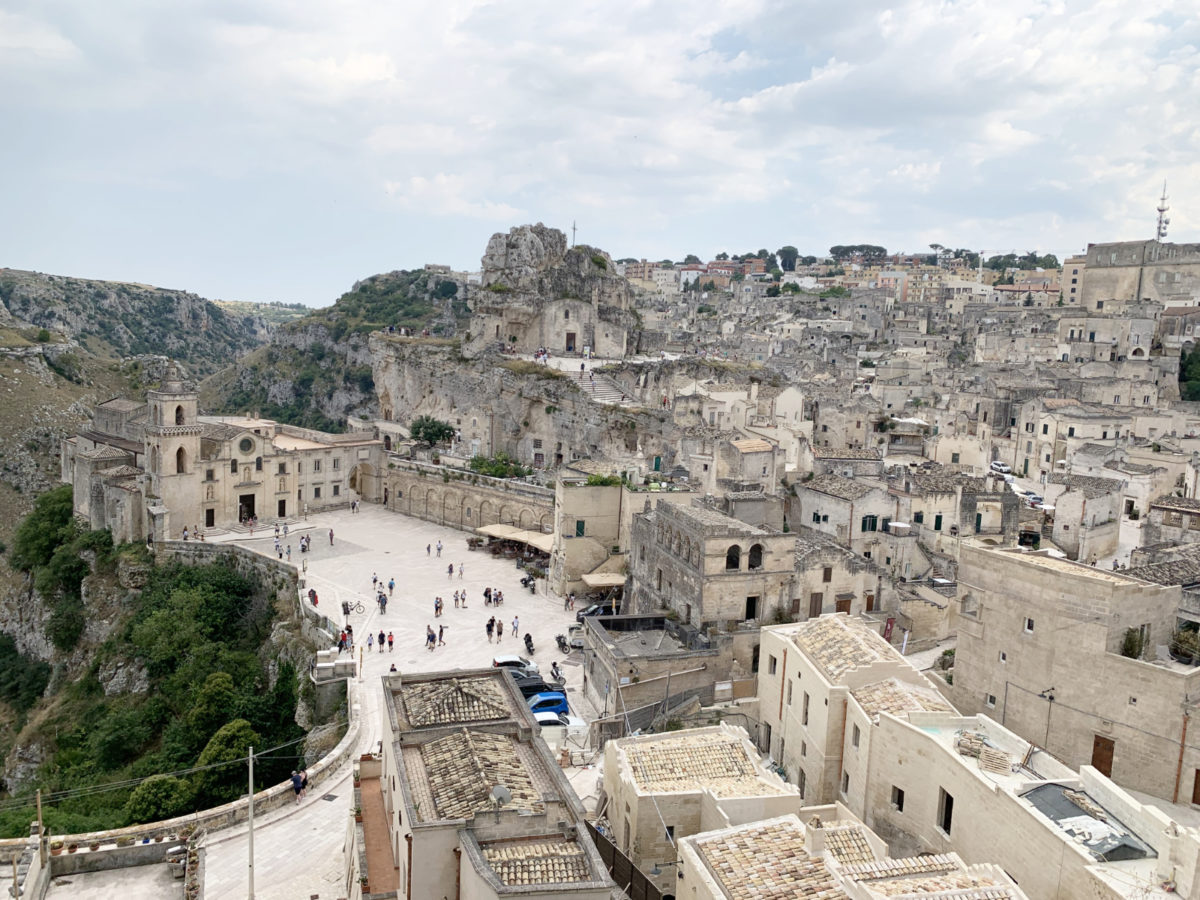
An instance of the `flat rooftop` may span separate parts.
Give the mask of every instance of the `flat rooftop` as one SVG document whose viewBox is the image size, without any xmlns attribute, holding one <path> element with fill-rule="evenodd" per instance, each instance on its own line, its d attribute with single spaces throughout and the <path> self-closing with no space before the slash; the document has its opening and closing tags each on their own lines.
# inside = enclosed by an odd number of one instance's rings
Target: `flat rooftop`
<svg viewBox="0 0 1200 900">
<path fill-rule="evenodd" d="M 1050 570 L 1079 577 L 1089 578 L 1111 584 L 1126 585 L 1141 584 L 1139 580 L 1122 573 L 1091 566 L 1061 557 L 1051 555 L 1046 551 L 1027 551 L 1005 549 L 991 551 L 1014 557 L 1024 562 Z"/>
<path fill-rule="evenodd" d="M 721 729 L 705 729 L 662 736 L 656 735 L 619 740 L 617 746 L 638 790 L 645 793 L 695 792 L 706 788 L 718 797 L 767 796 L 796 793 L 794 789 L 761 768 L 757 758 L 747 749 L 745 738 Z"/>
</svg>

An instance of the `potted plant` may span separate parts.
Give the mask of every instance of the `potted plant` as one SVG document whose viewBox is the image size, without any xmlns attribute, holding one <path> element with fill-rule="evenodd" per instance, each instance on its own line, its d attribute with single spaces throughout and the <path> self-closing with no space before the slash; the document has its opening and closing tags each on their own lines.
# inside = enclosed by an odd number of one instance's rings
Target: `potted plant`
<svg viewBox="0 0 1200 900">
<path fill-rule="evenodd" d="M 70 855 L 76 852 L 78 848 L 77 844 L 73 842 L 68 845 L 67 850 Z"/>
<path fill-rule="evenodd" d="M 362 823 L 362 812 L 361 807 L 356 806 L 354 812 L 354 816 L 356 823 Z"/>
<path fill-rule="evenodd" d="M 134 838 L 130 836 L 123 836 L 118 838 L 116 844 L 119 847 L 126 847 L 132 845 L 134 842 Z"/>
<path fill-rule="evenodd" d="M 94 840 L 89 843 L 89 851 L 97 851 L 100 846 L 99 842 Z"/>
<path fill-rule="evenodd" d="M 56 856 L 60 855 L 64 846 L 64 842 L 61 840 L 53 840 L 50 844 L 51 855 Z"/>
<path fill-rule="evenodd" d="M 163 835 L 161 834 L 156 834 L 154 837 L 154 842 L 158 843 L 162 841 L 163 839 Z"/>
</svg>

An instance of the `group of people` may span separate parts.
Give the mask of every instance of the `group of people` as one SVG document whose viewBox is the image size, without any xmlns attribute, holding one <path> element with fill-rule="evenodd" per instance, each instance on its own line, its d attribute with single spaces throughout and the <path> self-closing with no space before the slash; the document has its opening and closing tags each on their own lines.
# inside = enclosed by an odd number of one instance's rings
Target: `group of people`
<svg viewBox="0 0 1200 900">
<path fill-rule="evenodd" d="M 485 627 L 489 643 L 493 643 L 493 634 L 497 643 L 502 640 L 504 631 L 504 620 L 493 615 L 487 622 Z M 519 632 L 519 617 L 515 616 L 511 624 L 511 632 L 515 637 Z"/>
<path fill-rule="evenodd" d="M 444 646 L 444 631 L 446 627 L 444 624 L 439 626 L 436 633 L 431 626 L 427 624 L 426 642 L 426 646 L 431 652 L 435 650 L 437 646 Z"/>
<path fill-rule="evenodd" d="M 489 586 L 484 589 L 483 593 L 485 606 L 498 606 L 503 604 L 504 599 L 502 591 L 493 588 Z"/>
<path fill-rule="evenodd" d="M 200 541 L 205 541 L 205 534 L 200 530 L 198 526 L 193 526 L 191 533 L 185 524 L 182 531 L 182 540 L 187 541 L 190 539 L 194 539 Z"/>
</svg>

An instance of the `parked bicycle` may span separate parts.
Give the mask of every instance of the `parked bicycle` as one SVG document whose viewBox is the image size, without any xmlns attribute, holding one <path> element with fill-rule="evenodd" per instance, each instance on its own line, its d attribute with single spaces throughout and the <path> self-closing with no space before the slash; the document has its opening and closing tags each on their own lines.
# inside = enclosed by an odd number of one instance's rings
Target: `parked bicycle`
<svg viewBox="0 0 1200 900">
<path fill-rule="evenodd" d="M 343 601 L 342 605 L 344 614 L 348 616 L 351 612 L 362 615 L 365 611 L 365 605 L 360 601 L 356 600 L 352 602 Z"/>
</svg>

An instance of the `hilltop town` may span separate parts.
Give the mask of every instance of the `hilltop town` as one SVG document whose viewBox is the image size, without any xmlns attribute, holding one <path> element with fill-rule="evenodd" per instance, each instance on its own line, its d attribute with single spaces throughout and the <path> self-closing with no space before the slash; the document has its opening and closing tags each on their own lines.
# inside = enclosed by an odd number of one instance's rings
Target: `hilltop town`
<svg viewBox="0 0 1200 900">
<path fill-rule="evenodd" d="M 990 257 L 934 245 L 927 254 L 898 254 L 864 243 L 805 257 L 793 248 L 683 261 L 619 259 L 538 223 L 493 235 L 473 273 L 434 264 L 361 282 L 334 307 L 277 325 L 262 346 L 202 383 L 171 363 L 143 393 L 101 401 L 60 450 L 76 521 L 165 559 L 226 562 L 269 578 L 307 643 L 312 710 L 343 709 L 349 723 L 339 746 L 305 761 L 330 803 L 290 805 L 289 783 L 262 791 L 267 842 L 312 841 L 285 874 L 289 891 L 337 880 L 336 897 L 1014 897 L 1113 897 L 1200 893 L 1200 749 L 1188 729 L 1200 682 L 1200 377 L 1190 364 L 1200 312 L 1200 247 L 1156 240 L 1093 244 L 1078 255 Z M 194 828 L 188 896 L 231 896 L 244 890 L 246 799 L 160 824 L 160 832 Z M 15 639 L 21 652 L 92 678 L 44 633 L 54 599 L 31 588 Z M 125 838 L 146 834 L 153 822 L 104 833 L 95 865 L 139 897 Z M 31 839 L 5 842 L 31 885 L 81 870 L 49 856 L 36 826 Z M 31 778 L 17 745 L 5 763 L 8 782 Z M 507 648 L 493 645 L 492 624 L 515 614 Z M 361 654 L 364 634 L 379 632 L 378 651 Z"/>
</svg>

